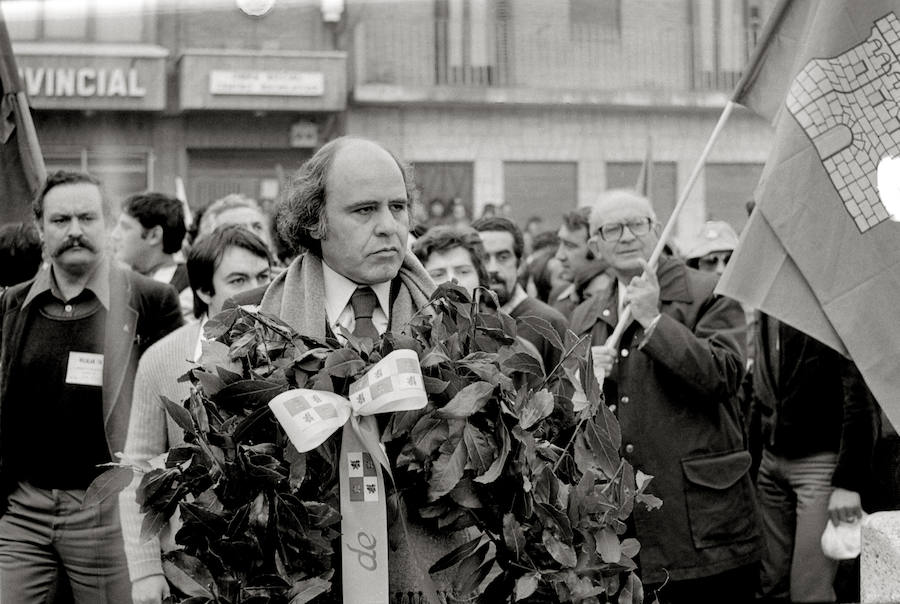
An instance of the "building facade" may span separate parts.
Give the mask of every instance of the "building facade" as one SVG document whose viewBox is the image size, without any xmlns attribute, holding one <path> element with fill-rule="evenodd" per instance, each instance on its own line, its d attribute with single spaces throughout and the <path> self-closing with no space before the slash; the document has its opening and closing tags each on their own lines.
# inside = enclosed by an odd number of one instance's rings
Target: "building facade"
<svg viewBox="0 0 900 604">
<path fill-rule="evenodd" d="M 17 13 L 3 3 L 24 84 L 35 110 L 35 120 L 48 167 L 82 167 L 100 175 L 115 199 L 145 187 L 174 192 L 176 177 L 183 179 L 190 204 L 197 208 L 231 191 L 275 201 L 285 178 L 322 143 L 344 133 L 380 139 L 414 164 L 424 200 L 460 201 L 475 218 L 490 204 L 506 203 L 520 223 L 536 215 L 552 228 L 563 211 L 592 202 L 604 188 L 633 185 L 648 153 L 652 158 L 652 198 L 662 219 L 668 217 L 736 81 L 773 2 L 769 0 L 187 0 L 135 0 L 107 4 L 97 0 L 45 0 Z M 705 219 L 724 219 L 740 227 L 772 140 L 768 125 L 747 111 L 736 111 L 712 152 L 676 226 L 676 241 L 691 236 Z"/>
</svg>

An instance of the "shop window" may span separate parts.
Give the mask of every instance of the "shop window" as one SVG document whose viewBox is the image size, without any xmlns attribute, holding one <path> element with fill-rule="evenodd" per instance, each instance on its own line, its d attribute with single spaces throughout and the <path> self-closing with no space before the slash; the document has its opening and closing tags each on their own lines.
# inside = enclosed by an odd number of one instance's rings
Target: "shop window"
<svg viewBox="0 0 900 604">
<path fill-rule="evenodd" d="M 130 195 L 152 189 L 152 168 L 153 158 L 152 151 L 147 149 L 123 149 L 119 148 L 101 149 L 64 149 L 51 147 L 45 150 L 45 162 L 48 172 L 61 169 L 88 172 L 99 179 L 104 196 L 111 202 L 114 211 L 118 211 L 119 205 L 123 199 Z"/>
<path fill-rule="evenodd" d="M 259 201 L 265 207 L 273 207 L 280 196 L 283 184 L 293 172 L 312 155 L 308 149 L 283 149 L 261 150 L 239 149 L 189 149 L 188 154 L 188 176 L 186 185 L 189 204 L 195 210 L 204 208 L 214 201 L 229 194 L 238 193 Z"/>
<path fill-rule="evenodd" d="M 577 207 L 577 164 L 573 162 L 504 162 L 504 201 L 509 204 L 514 218 L 519 225 L 524 227 L 527 221 L 533 217 L 539 217 L 548 229 L 556 228 L 561 222 L 562 214 Z"/>
<path fill-rule="evenodd" d="M 739 232 L 747 221 L 746 202 L 752 199 L 758 182 L 761 176 L 764 164 L 758 163 L 710 163 L 705 166 L 706 207 L 708 220 L 723 220 L 731 224 Z"/>
<path fill-rule="evenodd" d="M 149 42 L 153 40 L 156 0 L 131 0 L 119 2 L 112 2 L 101 0 L 36 0 L 27 2 L 2 2 L 3 13 L 12 39 L 17 40 L 79 41 L 84 42 Z"/>
<path fill-rule="evenodd" d="M 578 27 L 588 26 L 601 29 L 602 31 L 619 33 L 621 21 L 621 0 L 569 0 L 569 21 L 570 25 Z"/>
<path fill-rule="evenodd" d="M 659 221 L 664 224 L 671 215 L 677 200 L 677 164 L 673 162 L 653 162 L 650 177 L 650 197 Z M 608 189 L 621 188 L 635 189 L 643 163 L 639 162 L 606 162 L 606 180 Z"/>
<path fill-rule="evenodd" d="M 495 85 L 505 83 L 507 74 L 507 55 L 508 33 L 506 29 L 509 9 L 504 0 L 435 0 L 436 66 L 437 84 L 466 85 Z"/>
<path fill-rule="evenodd" d="M 451 208 L 455 200 L 459 200 L 466 209 L 468 218 L 473 218 L 473 164 L 469 162 L 414 162 L 415 181 L 419 192 L 420 208 L 424 213 L 419 219 L 433 223 L 438 220 L 435 216 L 428 216 L 429 210 L 436 205 L 443 206 L 445 220 L 450 221 Z"/>
<path fill-rule="evenodd" d="M 691 5 L 694 39 L 695 88 L 703 90 L 732 90 L 740 76 L 758 34 L 761 17 L 761 8 L 758 1 L 748 2 L 744 0 L 693 0 Z"/>
</svg>

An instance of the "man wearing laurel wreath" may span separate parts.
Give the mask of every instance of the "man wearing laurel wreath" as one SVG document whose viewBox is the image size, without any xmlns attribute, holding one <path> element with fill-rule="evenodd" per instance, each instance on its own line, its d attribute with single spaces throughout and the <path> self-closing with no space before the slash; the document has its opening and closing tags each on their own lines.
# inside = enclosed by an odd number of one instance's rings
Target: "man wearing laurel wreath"
<svg viewBox="0 0 900 604">
<path fill-rule="evenodd" d="M 294 176 L 278 217 L 278 229 L 283 238 L 298 250 L 305 249 L 309 252 L 298 258 L 263 291 L 259 290 L 234 298 L 240 304 L 259 304 L 259 311 L 278 316 L 303 335 L 322 340 L 329 336 L 343 340 L 344 329 L 359 338 L 377 339 L 384 331 L 401 331 L 418 309 L 426 305 L 435 285 L 417 258 L 407 248 L 415 186 L 409 171 L 396 157 L 374 141 L 343 136 L 324 145 Z M 347 590 L 355 581 L 347 573 L 348 563 L 356 573 L 356 581 L 370 599 L 381 579 L 368 572 L 375 566 L 381 574 L 388 565 L 390 602 L 429 603 L 428 593 L 446 592 L 447 585 L 434 585 L 427 572 L 429 566 L 462 542 L 427 529 L 407 518 L 407 537 L 386 561 L 353 553 L 374 544 L 365 522 L 379 522 L 376 515 L 365 513 L 362 527 L 351 530 L 343 525 L 344 601 L 350 601 Z"/>
</svg>

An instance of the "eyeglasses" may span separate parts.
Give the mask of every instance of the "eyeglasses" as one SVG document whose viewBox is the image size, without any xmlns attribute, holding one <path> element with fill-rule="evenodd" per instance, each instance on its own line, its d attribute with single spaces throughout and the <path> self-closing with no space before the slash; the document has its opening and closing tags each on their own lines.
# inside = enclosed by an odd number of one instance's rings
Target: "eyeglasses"
<svg viewBox="0 0 900 604">
<path fill-rule="evenodd" d="M 649 217 L 634 219 L 621 223 L 608 223 L 601 225 L 597 232 L 602 240 L 609 242 L 614 242 L 620 240 L 626 226 L 633 235 L 639 237 L 645 235 L 650 232 L 651 227 L 653 224 L 653 219 Z"/>
</svg>

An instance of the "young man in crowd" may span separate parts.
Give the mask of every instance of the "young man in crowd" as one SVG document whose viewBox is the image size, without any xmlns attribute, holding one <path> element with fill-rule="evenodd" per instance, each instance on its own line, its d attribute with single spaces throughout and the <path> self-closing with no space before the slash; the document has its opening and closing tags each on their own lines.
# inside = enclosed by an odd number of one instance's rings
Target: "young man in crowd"
<svg viewBox="0 0 900 604">
<path fill-rule="evenodd" d="M 431 228 L 413 244 L 412 249 L 436 284 L 453 281 L 465 289 L 471 298 L 479 286 L 487 286 L 488 278 L 484 262 L 485 251 L 478 233 L 469 227 L 437 226 Z"/>
<path fill-rule="evenodd" d="M 565 316 L 570 317 L 572 312 L 581 301 L 576 291 L 575 278 L 594 260 L 594 255 L 588 245 L 590 207 L 585 206 L 563 214 L 563 223 L 558 230 L 559 244 L 555 256 L 562 266 L 562 278 L 568 281 L 566 285 L 551 292 L 550 297 L 550 305 Z"/>
<path fill-rule="evenodd" d="M 202 328 L 206 319 L 220 312 L 225 301 L 238 294 L 268 284 L 270 280 L 272 259 L 265 243 L 253 233 L 239 225 L 226 225 L 197 241 L 188 253 L 187 268 L 195 300 L 195 315 L 200 320 L 187 324 L 150 347 L 142 358 L 136 373 L 133 405 L 124 452 L 127 459 L 140 463 L 152 460 L 183 441 L 183 431 L 168 415 L 159 401 L 162 396 L 179 403 L 190 394 L 190 383 L 177 380 L 192 367 L 190 360 L 198 361 L 201 352 Z M 143 517 L 135 497 L 142 475 L 135 472 L 135 479 L 120 494 L 121 522 L 134 604 L 159 604 L 168 594 L 168 585 L 162 571 L 160 538 L 141 541 L 140 536 Z"/>
<path fill-rule="evenodd" d="M 83 173 L 61 171 L 50 174 L 35 201 L 34 210 L 48 261 L 33 280 L 11 287 L 2 297 L 2 328 L 0 339 L 0 399 L 3 420 L 0 426 L 0 465 L 4 490 L 1 503 L 5 511 L 0 520 L 0 602 L 44 603 L 57 584 L 58 568 L 64 570 L 76 602 L 130 602 L 130 591 L 116 497 L 83 507 L 86 488 L 124 446 L 138 359 L 150 345 L 183 324 L 175 289 L 114 265 L 107 256 L 109 207 L 95 178 Z"/>
<path fill-rule="evenodd" d="M 159 282 L 171 284 L 179 294 L 185 316 L 190 316 L 191 300 L 186 268 L 183 262 L 179 262 L 175 257 L 181 250 L 186 233 L 184 210 L 182 202 L 174 197 L 157 192 L 147 192 L 130 196 L 122 203 L 122 210 L 111 234 L 116 259 L 132 269 Z"/>
</svg>

